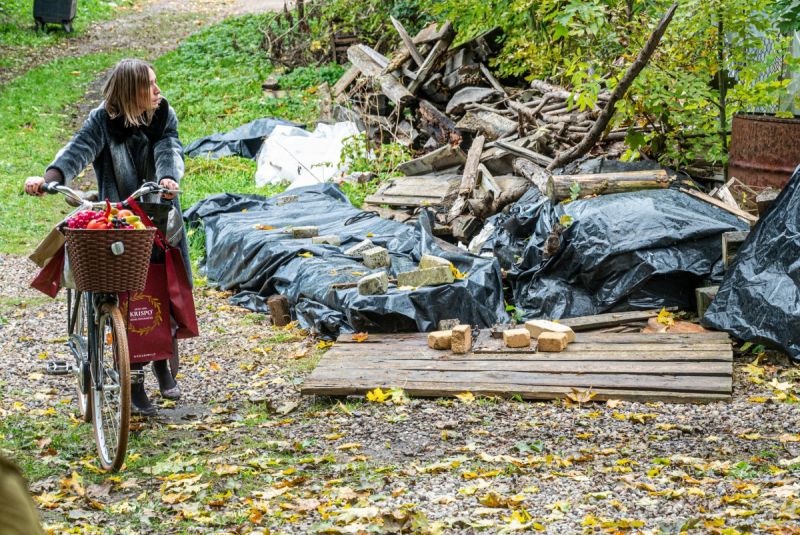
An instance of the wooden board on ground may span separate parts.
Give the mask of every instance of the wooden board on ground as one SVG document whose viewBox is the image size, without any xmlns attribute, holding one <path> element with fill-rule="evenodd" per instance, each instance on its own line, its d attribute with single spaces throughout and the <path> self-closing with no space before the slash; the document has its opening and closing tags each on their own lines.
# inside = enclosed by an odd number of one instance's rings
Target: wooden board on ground
<svg viewBox="0 0 800 535">
<path fill-rule="evenodd" d="M 389 180 L 387 184 L 365 199 L 365 204 L 396 206 L 431 206 L 442 205 L 449 196 L 454 196 L 461 180 L 461 175 L 429 175 L 425 176 L 416 176 L 400 177 Z"/>
<path fill-rule="evenodd" d="M 696 334 L 576 333 L 576 341 L 563 353 L 537 353 L 529 348 L 515 349 L 502 348 L 502 340 L 492 338 L 485 329 L 476 339 L 473 353 L 463 355 L 428 349 L 426 333 L 370 334 L 366 341 L 359 343 L 352 340 L 352 335 L 342 335 L 332 349 L 324 355 L 301 389 L 302 394 L 339 395 L 362 394 L 375 388 L 402 388 L 414 396 L 449 396 L 467 392 L 484 395 L 519 396 L 529 399 L 559 399 L 574 390 L 585 391 L 591 388 L 597 399 L 620 399 L 650 401 L 703 402 L 729 400 L 732 388 L 732 348 L 726 333 L 712 332 Z"/>
</svg>

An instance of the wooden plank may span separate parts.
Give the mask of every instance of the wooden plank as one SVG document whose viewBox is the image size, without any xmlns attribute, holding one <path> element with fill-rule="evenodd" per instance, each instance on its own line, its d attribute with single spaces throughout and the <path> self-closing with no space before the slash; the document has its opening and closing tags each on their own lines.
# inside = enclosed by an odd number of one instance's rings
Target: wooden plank
<svg viewBox="0 0 800 535">
<path fill-rule="evenodd" d="M 563 398 L 574 390 L 568 387 L 486 383 L 460 384 L 456 383 L 445 385 L 436 382 L 414 381 L 407 381 L 402 384 L 390 381 L 373 383 L 368 387 L 361 385 L 342 384 L 336 381 L 309 379 L 301 386 L 301 395 L 319 395 L 340 396 L 352 394 L 363 394 L 377 387 L 386 388 L 401 387 L 409 395 L 415 397 L 430 397 L 453 396 L 469 391 L 478 396 L 498 396 L 509 397 L 518 395 L 527 400 L 545 400 Z M 617 399 L 633 401 L 655 401 L 685 403 L 700 403 L 726 401 L 730 400 L 730 394 L 687 392 L 661 392 L 641 390 L 629 390 L 593 388 L 594 400 L 603 401 L 610 399 Z"/>
<path fill-rule="evenodd" d="M 657 362 L 596 360 L 586 361 L 553 360 L 532 362 L 528 360 L 459 359 L 455 358 L 429 359 L 411 359 L 393 358 L 381 355 L 368 359 L 355 359 L 349 355 L 341 354 L 325 358 L 326 363 L 320 370 L 330 369 L 331 373 L 338 374 L 342 366 L 355 370 L 400 370 L 409 372 L 422 371 L 438 371 L 451 373 L 486 372 L 510 372 L 528 374 L 562 374 L 633 375 L 718 376 L 730 375 L 731 363 L 718 361 L 704 362 L 679 362 L 667 361 Z"/>
<path fill-rule="evenodd" d="M 448 20 L 442 28 L 442 36 L 434 45 L 417 72 L 416 78 L 409 84 L 408 90 L 413 94 L 423 85 L 437 64 L 442 55 L 446 52 L 454 36 L 451 23 Z"/>
<path fill-rule="evenodd" d="M 400 36 L 406 48 L 418 66 L 422 66 L 424 60 L 415 45 L 412 39 L 399 21 L 391 15 L 390 20 L 393 25 Z"/>
<path fill-rule="evenodd" d="M 588 330 L 611 326 L 614 326 L 633 321 L 645 321 L 659 314 L 659 310 L 655 310 L 624 312 L 598 314 L 598 315 L 559 319 L 558 322 L 571 327 L 574 331 L 583 330 Z M 674 310 L 674 307 L 667 310 Z"/>
<path fill-rule="evenodd" d="M 352 46 L 347 50 L 348 58 L 364 75 L 377 79 L 381 87 L 381 92 L 384 94 L 399 106 L 404 106 L 412 102 L 415 98 L 401 82 L 392 74 L 383 74 L 381 65 L 373 56 L 374 51 L 361 44 Z"/>
<path fill-rule="evenodd" d="M 738 217 L 749 224 L 751 227 L 756 224 L 759 218 L 738 208 L 734 208 L 719 200 L 704 193 L 686 188 L 680 188 L 680 191 L 687 194 L 704 201 L 732 214 Z"/>
<path fill-rule="evenodd" d="M 398 360 L 452 360 L 456 359 L 465 361 L 478 360 L 516 360 L 522 362 L 547 361 L 558 355 L 561 360 L 592 362 L 597 361 L 632 361 L 636 362 L 659 361 L 717 361 L 732 362 L 732 351 L 728 346 L 727 350 L 721 349 L 690 351 L 659 351 L 655 348 L 649 351 L 582 351 L 578 348 L 559 353 L 535 352 L 502 352 L 476 351 L 468 355 L 456 355 L 447 351 L 433 350 L 412 356 L 410 354 L 413 350 L 380 346 L 373 349 L 374 353 L 344 345 L 334 353 L 331 349 L 330 358 L 335 358 L 339 355 L 346 355 L 346 359 L 353 359 L 366 362 L 378 358 Z"/>
<path fill-rule="evenodd" d="M 343 93 L 355 80 L 359 75 L 361 71 L 353 64 L 340 78 L 333 87 L 332 92 L 333 96 L 335 97 Z"/>
<path fill-rule="evenodd" d="M 509 142 L 501 140 L 496 140 L 495 142 L 497 146 L 520 157 L 526 158 L 537 164 L 545 166 L 549 165 L 553 159 L 549 157 Z"/>
<path fill-rule="evenodd" d="M 649 341 L 654 344 L 684 342 L 705 343 L 718 340 L 730 343 L 729 334 L 718 331 L 708 331 L 703 333 L 627 333 L 623 334 L 587 332 L 576 332 L 576 342 L 602 342 L 625 343 L 645 343 Z M 405 342 L 404 347 L 409 348 L 408 343 L 415 342 L 422 347 L 427 347 L 427 333 L 370 333 L 368 339 L 364 342 L 355 342 L 352 338 L 352 334 L 341 334 L 337 339 L 337 344 L 363 344 L 399 342 Z M 483 329 L 481 335 L 490 331 Z M 559 320 L 564 324 L 570 320 Z M 587 318 L 594 318 L 599 316 L 588 316 Z M 583 318 L 572 318 L 572 320 L 579 320 Z M 618 314 L 628 314 L 626 313 L 614 313 Z"/>
<path fill-rule="evenodd" d="M 319 367 L 312 372 L 310 379 L 340 380 L 342 384 L 365 385 L 373 385 L 389 381 L 398 384 L 409 381 L 431 381 L 443 384 L 477 384 L 481 383 L 510 384 L 536 386 L 562 386 L 582 389 L 589 388 L 604 388 L 667 391 L 730 393 L 732 388 L 731 376 L 702 376 L 666 374 L 654 375 L 640 375 L 634 374 L 618 375 L 567 373 L 544 373 L 512 371 L 468 371 L 462 372 L 430 370 L 379 369 L 364 369 L 338 366 L 335 370 Z"/>
</svg>

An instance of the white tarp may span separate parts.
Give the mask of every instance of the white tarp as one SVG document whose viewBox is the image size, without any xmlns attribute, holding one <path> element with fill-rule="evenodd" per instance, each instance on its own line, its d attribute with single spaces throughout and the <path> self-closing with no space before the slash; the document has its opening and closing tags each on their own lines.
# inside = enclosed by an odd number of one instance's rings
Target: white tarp
<svg viewBox="0 0 800 535">
<path fill-rule="evenodd" d="M 255 179 L 258 186 L 285 181 L 290 181 L 289 189 L 329 181 L 346 171 L 346 164 L 341 162 L 341 151 L 346 139 L 359 134 L 359 129 L 354 122 L 340 122 L 332 125 L 320 123 L 312 133 L 299 128 L 282 125 L 276 126 L 259 151 Z"/>
</svg>

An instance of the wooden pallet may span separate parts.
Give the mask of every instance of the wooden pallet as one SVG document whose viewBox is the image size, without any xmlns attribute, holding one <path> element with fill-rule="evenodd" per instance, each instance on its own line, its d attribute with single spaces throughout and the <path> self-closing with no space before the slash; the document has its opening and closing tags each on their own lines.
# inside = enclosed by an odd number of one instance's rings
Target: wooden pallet
<svg viewBox="0 0 800 535">
<path fill-rule="evenodd" d="M 564 353 L 538 353 L 529 349 L 515 350 L 501 349 L 502 341 L 491 339 L 487 331 L 481 331 L 472 354 L 464 355 L 428 349 L 426 333 L 370 334 L 368 340 L 362 343 L 353 342 L 350 335 L 342 335 L 332 349 L 324 355 L 301 389 L 302 394 L 338 395 L 362 394 L 375 388 L 402 388 L 412 396 L 440 397 L 469 392 L 482 395 L 520 396 L 527 399 L 560 399 L 574 390 L 585 391 L 591 388 L 598 400 L 611 399 L 681 402 L 729 401 L 732 390 L 732 351 L 729 338 L 725 333 L 677 334 L 655 334 L 577 333 L 575 342 Z"/>
</svg>

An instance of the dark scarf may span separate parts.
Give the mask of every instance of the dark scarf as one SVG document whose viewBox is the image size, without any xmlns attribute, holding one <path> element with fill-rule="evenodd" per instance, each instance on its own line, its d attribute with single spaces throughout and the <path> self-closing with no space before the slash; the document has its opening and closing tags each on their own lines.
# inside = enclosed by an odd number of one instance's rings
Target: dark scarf
<svg viewBox="0 0 800 535">
<path fill-rule="evenodd" d="M 119 143 L 123 143 L 136 133 L 140 132 L 144 133 L 148 140 L 152 143 L 162 138 L 169 116 L 169 105 L 166 99 L 162 98 L 157 108 L 149 125 L 137 126 L 126 126 L 124 116 L 118 116 L 109 120 L 109 134 L 114 142 Z"/>
</svg>

